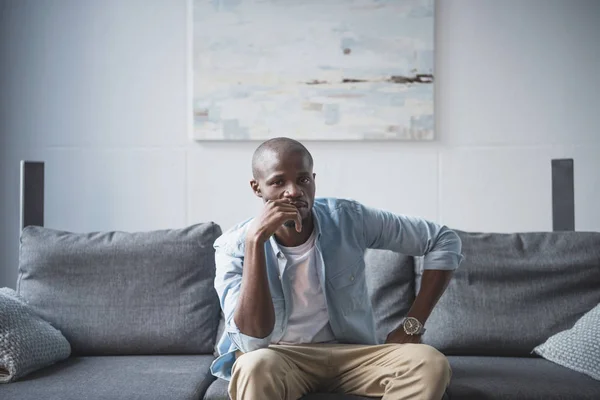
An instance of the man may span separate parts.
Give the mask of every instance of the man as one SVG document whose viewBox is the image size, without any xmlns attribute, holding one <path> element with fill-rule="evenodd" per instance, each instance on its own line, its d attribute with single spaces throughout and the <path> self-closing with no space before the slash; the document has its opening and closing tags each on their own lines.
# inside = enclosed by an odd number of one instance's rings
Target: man
<svg viewBox="0 0 600 400">
<path fill-rule="evenodd" d="M 257 217 L 235 226 L 216 241 L 216 272 L 215 285 L 226 320 L 225 331 L 219 343 L 220 356 L 210 367 L 214 375 L 230 381 L 229 394 L 233 400 L 297 399 L 308 393 L 317 391 L 336 392 L 389 399 L 441 399 L 450 379 L 451 371 L 446 358 L 434 348 L 420 343 L 423 326 L 461 260 L 461 244 L 457 235 L 447 228 L 421 219 L 397 215 L 366 207 L 354 201 L 337 199 L 315 199 L 315 177 L 312 156 L 301 143 L 286 137 L 265 141 L 255 152 L 252 161 L 253 178 L 250 183 L 253 191 L 264 203 L 264 208 Z M 375 334 L 373 314 L 366 287 L 363 255 L 366 248 L 390 249 L 408 255 L 425 256 L 421 289 L 403 323 L 389 334 L 384 344 L 378 344 Z"/>
</svg>

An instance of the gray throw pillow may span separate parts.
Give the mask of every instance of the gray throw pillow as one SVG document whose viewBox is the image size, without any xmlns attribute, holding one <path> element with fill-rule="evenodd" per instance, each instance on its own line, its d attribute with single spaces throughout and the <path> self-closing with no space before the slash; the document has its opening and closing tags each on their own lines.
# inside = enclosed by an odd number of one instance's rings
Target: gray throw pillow
<svg viewBox="0 0 600 400">
<path fill-rule="evenodd" d="M 413 257 L 387 250 L 373 249 L 368 249 L 364 256 L 366 268 L 365 272 L 367 285 L 374 314 L 378 342 L 383 343 L 390 332 L 400 326 L 400 321 L 407 313 L 414 302 L 415 294 L 415 275 Z"/>
<path fill-rule="evenodd" d="M 180 229 L 139 232 L 115 232 L 75 233 L 30 226 L 22 231 L 17 291 L 40 316 L 62 331 L 76 355 L 208 354 L 212 353 L 220 312 L 218 298 L 214 289 L 215 264 L 213 242 L 221 233 L 219 226 L 213 223 L 203 223 Z"/>
<path fill-rule="evenodd" d="M 69 343 L 61 333 L 37 315 L 33 311 L 23 300 L 18 297 L 15 291 L 9 288 L 0 288 L 0 383 L 7 383 L 12 382 L 32 372 L 55 363 L 69 357 L 71 350 Z"/>
<path fill-rule="evenodd" d="M 600 303 L 597 306 L 588 312 L 579 319 L 572 328 L 558 333 L 549 338 L 546 342 L 536 347 L 534 352 L 548 360 L 565 367 L 585 374 L 597 380 L 600 380 Z"/>
<path fill-rule="evenodd" d="M 465 258 L 454 274 L 452 280 L 427 321 L 423 341 L 448 355 L 511 356 L 531 356 L 532 349 L 554 334 L 573 326 L 579 317 L 600 302 L 600 232 L 540 232 L 507 234 L 495 233 L 476 233 L 457 231 L 462 241 L 462 248 Z M 417 288 L 420 284 L 421 270 L 417 262 Z"/>
</svg>

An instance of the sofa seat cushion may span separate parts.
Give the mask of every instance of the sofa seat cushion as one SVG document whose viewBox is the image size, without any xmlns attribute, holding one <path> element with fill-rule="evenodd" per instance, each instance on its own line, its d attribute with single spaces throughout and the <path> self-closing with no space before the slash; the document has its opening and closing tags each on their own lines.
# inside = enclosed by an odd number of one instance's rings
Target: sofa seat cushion
<svg viewBox="0 0 600 400">
<path fill-rule="evenodd" d="M 230 400 L 227 392 L 228 382 L 221 379 L 217 379 L 211 384 L 206 393 L 205 400 Z M 373 400 L 376 398 L 369 397 L 371 398 L 335 393 L 315 393 L 304 396 L 301 400 Z M 447 393 L 442 400 L 449 400 Z"/>
<path fill-rule="evenodd" d="M 494 357 L 464 356 L 449 356 L 449 360 L 453 371 L 451 382 L 447 391 L 451 400 L 455 399 L 466 400 L 510 399 L 545 400 L 588 400 L 600 400 L 600 383 L 584 374 L 576 372 L 540 358 Z"/>
<path fill-rule="evenodd" d="M 83 399 L 94 400 L 180 400 L 195 400 L 202 399 L 203 394 L 211 380 L 208 370 L 213 357 L 209 355 L 184 355 L 168 356 L 108 356 L 74 357 L 44 369 L 39 370 L 16 382 L 0 386 L 0 399 L 5 400 L 79 400 Z"/>
</svg>

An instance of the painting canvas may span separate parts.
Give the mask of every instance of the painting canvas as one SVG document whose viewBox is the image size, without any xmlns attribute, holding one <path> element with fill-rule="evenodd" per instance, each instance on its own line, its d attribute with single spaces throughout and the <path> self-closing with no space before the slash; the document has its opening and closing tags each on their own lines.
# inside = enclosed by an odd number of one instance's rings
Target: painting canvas
<svg viewBox="0 0 600 400">
<path fill-rule="evenodd" d="M 262 140 L 279 136 L 286 136 L 302 140 L 432 140 L 434 136 L 434 0 L 192 0 L 193 138 L 197 140 Z"/>
</svg>

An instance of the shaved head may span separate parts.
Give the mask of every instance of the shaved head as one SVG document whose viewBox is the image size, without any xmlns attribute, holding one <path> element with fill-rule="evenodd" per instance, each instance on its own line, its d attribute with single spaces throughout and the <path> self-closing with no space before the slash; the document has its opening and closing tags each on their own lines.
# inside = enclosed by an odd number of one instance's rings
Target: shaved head
<svg viewBox="0 0 600 400">
<path fill-rule="evenodd" d="M 311 155 L 304 145 L 297 141 L 286 137 L 278 137 L 263 142 L 254 152 L 252 160 L 252 171 L 254 179 L 258 179 L 264 176 L 264 167 L 272 157 L 281 158 L 281 157 L 295 153 L 299 153 L 308 158 L 311 169 L 313 165 L 313 160 Z"/>
<path fill-rule="evenodd" d="M 316 186 L 315 181 L 316 175 L 313 171 L 313 158 L 307 149 L 299 142 L 289 138 L 279 137 L 268 140 L 260 145 L 253 154 L 252 163 L 253 178 L 249 183 L 255 195 L 262 199 L 263 203 L 274 202 L 286 202 L 293 205 L 298 211 L 302 220 L 302 226 L 308 226 L 312 231 L 312 209 L 315 199 Z M 288 221 L 281 225 L 292 229 L 295 225 L 295 221 Z"/>
</svg>

